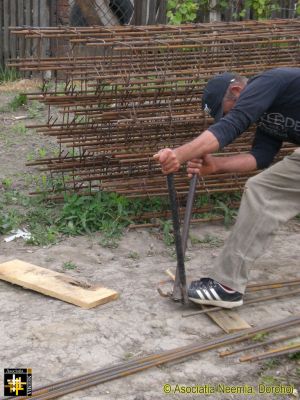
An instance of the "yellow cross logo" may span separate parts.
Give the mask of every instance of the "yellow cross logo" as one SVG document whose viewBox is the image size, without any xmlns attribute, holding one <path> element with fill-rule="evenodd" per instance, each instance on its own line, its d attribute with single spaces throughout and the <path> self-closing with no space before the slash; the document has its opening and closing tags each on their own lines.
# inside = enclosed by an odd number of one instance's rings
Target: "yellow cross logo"
<svg viewBox="0 0 300 400">
<path fill-rule="evenodd" d="M 28 384 L 26 382 L 22 382 L 21 377 L 17 378 L 16 379 L 15 374 L 13 374 L 13 379 L 8 379 L 7 382 L 9 384 L 4 386 L 7 387 L 10 389 L 10 393 L 15 393 L 18 397 L 19 392 L 24 390 L 23 384 L 24 385 Z"/>
</svg>

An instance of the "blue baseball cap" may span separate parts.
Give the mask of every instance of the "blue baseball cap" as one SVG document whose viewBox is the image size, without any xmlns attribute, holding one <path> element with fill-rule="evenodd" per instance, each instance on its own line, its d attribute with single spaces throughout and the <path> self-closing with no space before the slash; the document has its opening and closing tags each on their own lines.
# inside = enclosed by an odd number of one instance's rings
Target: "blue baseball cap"
<svg viewBox="0 0 300 400">
<path fill-rule="evenodd" d="M 226 92 L 229 86 L 235 79 L 235 73 L 225 72 L 215 76 L 209 80 L 204 90 L 202 98 L 202 109 L 214 118 L 215 122 L 217 122 L 222 118 L 223 114 L 223 107 L 222 103 Z"/>
</svg>

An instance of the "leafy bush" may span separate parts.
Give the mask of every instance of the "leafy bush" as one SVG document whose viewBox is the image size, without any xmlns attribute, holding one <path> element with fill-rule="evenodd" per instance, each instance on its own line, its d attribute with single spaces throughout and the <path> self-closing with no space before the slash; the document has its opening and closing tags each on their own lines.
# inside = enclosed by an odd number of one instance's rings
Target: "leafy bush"
<svg viewBox="0 0 300 400">
<path fill-rule="evenodd" d="M 197 14 L 196 13 L 199 6 L 195 0 L 169 0 L 167 4 L 167 15 L 171 24 L 180 24 L 186 22 L 193 22 L 196 18 Z"/>
<path fill-rule="evenodd" d="M 259 19 L 270 18 L 274 12 L 278 11 L 283 6 L 279 0 L 247 0 L 240 2 L 233 2 L 230 0 L 218 0 L 216 3 L 211 0 L 168 0 L 167 7 L 167 15 L 171 24 L 176 24 L 196 22 L 197 16 L 204 15 L 212 11 L 216 11 L 223 12 L 227 10 L 232 10 L 232 15 L 233 19 L 237 19 L 244 18 L 249 13 L 252 19 Z M 300 4 L 299 0 L 295 6 L 295 15 L 300 15 Z"/>
</svg>

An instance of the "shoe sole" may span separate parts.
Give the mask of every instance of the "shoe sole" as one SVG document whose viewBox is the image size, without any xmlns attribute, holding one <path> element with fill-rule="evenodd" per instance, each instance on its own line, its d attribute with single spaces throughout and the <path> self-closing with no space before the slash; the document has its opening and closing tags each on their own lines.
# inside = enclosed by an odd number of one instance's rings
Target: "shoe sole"
<svg viewBox="0 0 300 400">
<path fill-rule="evenodd" d="M 231 302 L 222 301 L 206 300 L 197 299 L 189 297 L 189 300 L 197 304 L 206 305 L 211 305 L 229 309 L 237 307 L 242 305 L 243 304 L 243 300 L 242 300 Z"/>
</svg>

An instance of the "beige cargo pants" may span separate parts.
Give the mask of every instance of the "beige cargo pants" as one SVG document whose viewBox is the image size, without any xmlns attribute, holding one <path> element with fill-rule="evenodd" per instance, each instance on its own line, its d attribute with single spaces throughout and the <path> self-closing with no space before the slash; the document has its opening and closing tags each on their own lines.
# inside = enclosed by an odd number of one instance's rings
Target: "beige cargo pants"
<svg viewBox="0 0 300 400">
<path fill-rule="evenodd" d="M 237 219 L 232 231 L 215 263 L 214 267 L 209 275 L 209 277 L 239 292 L 244 293 L 248 278 L 249 268 L 256 258 L 262 254 L 268 245 L 272 237 L 272 233 L 283 223 L 300 213 L 300 147 L 294 153 L 255 176 L 249 179 L 246 184 Z"/>
</svg>

